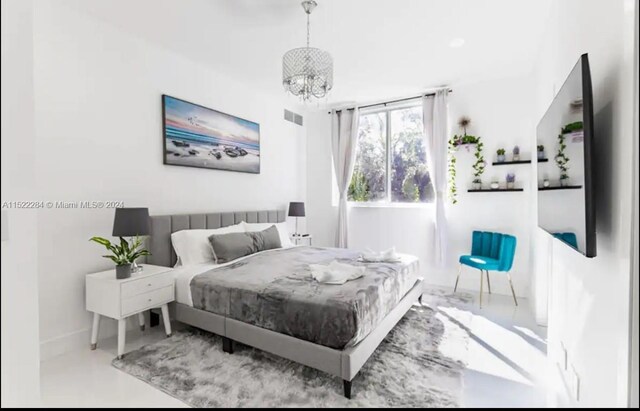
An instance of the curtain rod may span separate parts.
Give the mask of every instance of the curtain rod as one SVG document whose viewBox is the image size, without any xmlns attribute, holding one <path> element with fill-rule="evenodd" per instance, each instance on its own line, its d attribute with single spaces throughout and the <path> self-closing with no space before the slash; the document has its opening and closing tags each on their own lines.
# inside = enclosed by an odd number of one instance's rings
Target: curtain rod
<svg viewBox="0 0 640 411">
<path fill-rule="evenodd" d="M 417 96 L 399 99 L 380 103 L 372 104 L 357 107 L 360 109 L 368 108 L 378 106 L 386 106 L 386 105 L 400 102 L 412 100 L 428 96 L 435 96 L 436 92 L 431 92 L 433 93 L 422 94 Z M 341 109 L 335 111 L 338 112 L 345 110 L 354 110 L 354 108 L 347 108 L 345 109 Z M 454 91 L 452 89 L 448 89 L 449 93 L 451 93 Z M 331 114 L 331 111 L 329 111 L 328 114 Z"/>
</svg>

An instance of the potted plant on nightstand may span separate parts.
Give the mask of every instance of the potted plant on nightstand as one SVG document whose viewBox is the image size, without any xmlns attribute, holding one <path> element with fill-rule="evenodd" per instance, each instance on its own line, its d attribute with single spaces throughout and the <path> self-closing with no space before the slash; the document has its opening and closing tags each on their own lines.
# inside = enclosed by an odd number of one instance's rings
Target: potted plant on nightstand
<svg viewBox="0 0 640 411">
<path fill-rule="evenodd" d="M 120 245 L 113 244 L 107 239 L 100 237 L 93 237 L 89 240 L 102 245 L 113 254 L 109 255 L 102 256 L 111 260 L 116 264 L 116 279 L 123 279 L 131 277 L 131 267 L 133 262 L 139 257 L 152 255 L 145 249 L 141 248 L 143 240 L 139 237 L 135 237 L 131 241 L 130 245 L 124 238 L 120 237 Z"/>
<path fill-rule="evenodd" d="M 502 163 L 505 162 L 506 159 L 505 154 L 506 152 L 504 148 L 501 148 L 497 150 L 497 161 L 498 163 Z"/>
</svg>

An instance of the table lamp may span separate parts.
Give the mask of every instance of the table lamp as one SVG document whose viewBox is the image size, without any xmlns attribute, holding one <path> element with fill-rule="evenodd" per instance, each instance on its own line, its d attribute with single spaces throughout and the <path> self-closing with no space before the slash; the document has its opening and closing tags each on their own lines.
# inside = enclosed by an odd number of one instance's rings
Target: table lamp
<svg viewBox="0 0 640 411">
<path fill-rule="evenodd" d="M 129 237 L 146 236 L 150 234 L 149 213 L 147 208 L 116 208 L 115 213 L 113 231 L 112 235 L 115 237 Z M 132 272 L 138 272 L 142 271 L 142 266 L 138 266 L 135 260 L 132 264 Z"/>
<path fill-rule="evenodd" d="M 304 202 L 290 202 L 288 216 L 291 217 L 295 217 L 296 219 L 296 228 L 294 236 L 299 237 L 300 237 L 300 235 L 298 231 L 298 221 L 299 217 L 305 217 L 305 207 Z"/>
</svg>

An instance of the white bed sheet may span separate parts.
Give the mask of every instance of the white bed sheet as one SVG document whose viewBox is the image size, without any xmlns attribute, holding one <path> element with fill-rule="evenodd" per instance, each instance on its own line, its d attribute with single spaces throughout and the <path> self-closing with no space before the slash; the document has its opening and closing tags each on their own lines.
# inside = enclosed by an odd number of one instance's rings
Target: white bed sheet
<svg viewBox="0 0 640 411">
<path fill-rule="evenodd" d="M 193 277 L 220 266 L 220 265 L 213 263 L 205 263 L 201 264 L 188 266 L 182 266 L 174 268 L 173 272 L 175 277 L 175 298 L 178 303 L 187 305 L 193 307 L 192 295 L 191 294 L 190 283 Z"/>
</svg>

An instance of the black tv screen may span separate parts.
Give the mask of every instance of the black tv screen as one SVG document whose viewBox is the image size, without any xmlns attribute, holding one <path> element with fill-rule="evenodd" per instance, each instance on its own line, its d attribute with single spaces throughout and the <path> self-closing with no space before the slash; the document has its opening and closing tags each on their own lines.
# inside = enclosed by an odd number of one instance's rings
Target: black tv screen
<svg viewBox="0 0 640 411">
<path fill-rule="evenodd" d="M 540 227 L 562 242 L 588 257 L 596 257 L 596 230 L 593 175 L 594 165 L 593 153 L 594 139 L 593 108 L 592 88 L 588 54 L 583 54 L 573 69 L 537 127 L 538 155 L 538 223 Z"/>
</svg>

